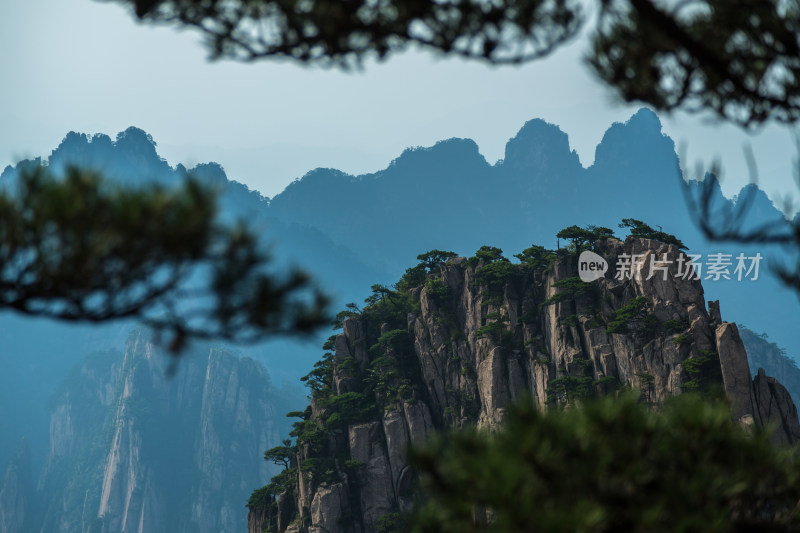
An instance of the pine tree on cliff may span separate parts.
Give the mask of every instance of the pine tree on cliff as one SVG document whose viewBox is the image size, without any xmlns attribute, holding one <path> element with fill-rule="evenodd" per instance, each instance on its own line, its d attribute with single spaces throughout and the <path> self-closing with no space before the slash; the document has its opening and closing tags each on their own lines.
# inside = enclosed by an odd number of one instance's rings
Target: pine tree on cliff
<svg viewBox="0 0 800 533">
<path fill-rule="evenodd" d="M 157 185 L 133 189 L 110 184 L 97 173 L 69 167 L 63 179 L 56 178 L 46 167 L 30 166 L 22 169 L 14 192 L 13 187 L 0 188 L 0 310 L 9 310 L 26 315 L 47 317 L 70 322 L 100 322 L 129 318 L 137 319 L 157 331 L 170 335 L 170 350 L 178 354 L 189 338 L 216 338 L 248 343 L 274 334 L 307 334 L 326 321 L 326 299 L 303 272 L 293 271 L 282 277 L 268 271 L 269 259 L 260 251 L 255 233 L 243 226 L 228 227 L 216 221 L 216 200 L 213 191 L 190 179 L 181 187 L 168 189 Z"/>
<path fill-rule="evenodd" d="M 528 531 L 610 533 L 624 531 L 674 532 L 797 531 L 800 525 L 797 503 L 800 499 L 800 459 L 792 450 L 777 448 L 764 431 L 748 434 L 732 422 L 728 404 L 691 395 L 678 396 L 657 411 L 631 394 L 588 402 L 576 409 L 541 411 L 524 401 L 509 411 L 501 429 L 491 432 L 471 429 L 445 434 L 412 451 L 410 459 L 422 478 L 423 495 L 419 506 L 408 518 L 410 531 L 446 533 Z"/>
</svg>

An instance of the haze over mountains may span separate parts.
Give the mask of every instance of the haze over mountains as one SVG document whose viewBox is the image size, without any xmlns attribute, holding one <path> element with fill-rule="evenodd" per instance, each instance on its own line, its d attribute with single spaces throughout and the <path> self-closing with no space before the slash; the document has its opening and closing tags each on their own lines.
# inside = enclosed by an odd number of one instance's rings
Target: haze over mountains
<svg viewBox="0 0 800 533">
<path fill-rule="evenodd" d="M 335 242 L 357 251 L 363 261 L 388 271 L 394 280 L 419 252 L 433 248 L 448 249 L 467 256 L 484 243 L 501 247 L 509 256 L 534 243 L 556 248 L 555 233 L 569 225 L 597 224 L 615 228 L 622 217 L 636 217 L 681 237 L 693 253 L 760 253 L 774 260 L 784 255 L 781 250 L 765 247 L 756 248 L 707 242 L 694 225 L 681 189 L 679 165 L 673 141 L 662 134 L 659 119 L 648 110 L 640 110 L 626 124 L 612 124 L 597 149 L 594 165 L 584 170 L 575 152 L 570 149 L 567 136 L 558 127 L 539 120 L 531 120 L 508 142 L 504 160 L 489 166 L 471 140 L 449 139 L 429 148 L 408 149 L 381 172 L 353 177 L 331 169 L 316 169 L 293 183 L 269 202 L 269 211 L 281 220 L 320 227 Z M 758 282 L 725 281 L 706 283 L 709 299 L 721 299 L 729 317 L 765 333 L 792 353 L 800 353 L 800 340 L 791 327 L 799 303 L 764 270 Z M 757 191 L 749 224 L 779 219 L 782 215 L 762 191 Z"/>
<path fill-rule="evenodd" d="M 271 200 L 229 178 L 219 164 L 207 163 L 188 170 L 180 164 L 173 166 L 159 157 L 155 141 L 145 132 L 133 127 L 115 136 L 69 133 L 46 161 L 56 172 L 72 164 L 96 169 L 128 185 L 153 181 L 164 184 L 178 183 L 188 172 L 219 189 L 220 215 L 229 222 L 243 220 L 262 233 L 263 243 L 271 249 L 277 271 L 287 264 L 302 265 L 335 300 L 334 311 L 348 301 L 362 302 L 373 283 L 392 283 L 426 250 L 437 248 L 469 256 L 484 243 L 501 247 L 509 257 L 534 243 L 556 249 L 556 233 L 565 226 L 593 224 L 615 228 L 622 217 L 635 217 L 678 236 L 695 253 L 761 254 L 769 260 L 786 259 L 787 253 L 777 248 L 708 243 L 694 225 L 680 186 L 680 171 L 673 141 L 663 134 L 657 116 L 642 109 L 625 124 L 612 124 L 597 148 L 594 165 L 584 169 L 561 129 L 536 118 L 526 123 L 507 144 L 504 160 L 489 165 L 471 139 L 449 139 L 427 148 L 409 148 L 382 171 L 355 177 L 333 169 L 314 169 Z M 66 326 L 39 320 L 22 319 L 6 312 L 0 314 L 0 468 L 7 464 L 24 436 L 27 440 L 36 481 L 50 451 L 48 398 L 74 365 L 91 352 L 106 350 L 122 352 L 133 323 L 119 323 L 97 328 Z M 792 357 L 800 353 L 800 339 L 795 324 L 800 308 L 797 297 L 778 282 L 763 261 L 758 281 L 703 281 L 707 300 L 720 300 L 724 317 L 766 335 Z M 261 346 L 235 348 L 263 363 L 275 383 L 296 383 L 320 355 L 319 342 L 302 344 L 281 339 Z M 782 217 L 763 192 L 757 191 L 751 224 Z M 0 187 L 12 186 L 21 165 L 44 163 L 39 159 L 6 168 L 0 176 Z"/>
</svg>

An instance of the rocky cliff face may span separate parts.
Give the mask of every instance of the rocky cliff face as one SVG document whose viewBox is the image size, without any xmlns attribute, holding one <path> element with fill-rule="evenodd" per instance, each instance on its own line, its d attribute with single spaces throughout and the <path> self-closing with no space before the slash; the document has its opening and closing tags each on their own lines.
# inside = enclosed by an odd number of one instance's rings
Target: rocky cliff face
<svg viewBox="0 0 800 533">
<path fill-rule="evenodd" d="M 262 366 L 252 360 L 240 358 L 220 349 L 198 347 L 181 359 L 171 380 L 166 374 L 172 360 L 149 341 L 149 335 L 140 330 L 131 334 L 124 355 L 107 354 L 85 360 L 56 396 L 52 410 L 50 454 L 39 485 L 39 502 L 42 512 L 35 530 L 102 533 L 153 532 L 222 532 L 245 528 L 241 510 L 253 485 L 269 475 L 268 464 L 263 461 L 263 451 L 279 442 L 279 421 L 275 421 L 274 391 Z"/>
<path fill-rule="evenodd" d="M 454 258 L 440 268 L 432 268 L 421 285 L 408 291 L 407 313 L 401 321 L 388 310 L 405 295 L 395 294 L 343 322 L 343 332 L 329 343 L 332 353 L 322 362 L 313 402 L 295 431 L 298 441 L 287 483 L 269 490 L 282 492 L 250 507 L 249 532 L 259 533 L 264 529 L 312 533 L 377 532 L 389 526 L 395 513 L 410 507 L 416 479 L 404 457 L 407 447 L 441 429 L 471 424 L 491 428 L 501 424 L 508 403 L 529 397 L 538 407 L 569 403 L 582 396 L 613 392 L 621 387 L 640 389 L 643 401 L 658 402 L 688 390 L 707 391 L 721 386 L 732 402 L 734 418 L 744 424 L 775 424 L 775 440 L 792 443 L 800 439 L 797 412 L 785 388 L 762 372 L 751 380 L 746 354 L 735 324 L 723 322 L 716 301 L 707 310 L 700 281 L 681 278 L 678 272 L 680 249 L 654 241 L 628 238 L 624 243 L 613 239 L 600 244 L 597 251 L 612 265 L 604 277 L 592 283 L 580 282 L 576 256 L 561 252 L 549 268 L 529 268 L 500 261 Z M 614 266 L 622 255 L 639 256 L 645 267 L 640 276 L 617 280 Z M 664 261 L 664 255 L 673 262 L 648 280 L 650 259 Z M 367 405 L 378 405 L 378 411 L 362 408 Z"/>
</svg>

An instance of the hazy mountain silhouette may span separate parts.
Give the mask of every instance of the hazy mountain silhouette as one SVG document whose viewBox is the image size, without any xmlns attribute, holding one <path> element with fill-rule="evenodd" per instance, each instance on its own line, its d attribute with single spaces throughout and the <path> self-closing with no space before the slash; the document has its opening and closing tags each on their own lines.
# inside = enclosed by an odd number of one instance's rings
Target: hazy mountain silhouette
<svg viewBox="0 0 800 533">
<path fill-rule="evenodd" d="M 271 200 L 268 211 L 281 220 L 318 227 L 337 243 L 348 246 L 375 267 L 389 270 L 394 279 L 425 249 L 440 248 L 471 255 L 482 244 L 501 246 L 509 256 L 534 243 L 556 248 L 555 233 L 569 225 L 597 224 L 615 228 L 622 217 L 638 218 L 679 236 L 695 253 L 761 254 L 768 259 L 762 262 L 759 281 L 753 282 L 731 280 L 705 283 L 708 299 L 721 299 L 726 316 L 764 332 L 792 354 L 800 353 L 800 337 L 795 333 L 794 322 L 799 308 L 796 296 L 786 289 L 768 272 L 767 261 L 787 256 L 780 248 L 707 242 L 694 224 L 681 189 L 681 175 L 673 141 L 662 132 L 660 120 L 650 111 L 642 108 L 628 122 L 611 125 L 596 150 L 595 163 L 584 170 L 569 144 L 567 135 L 557 127 L 538 119 L 527 122 L 507 144 L 505 158 L 491 166 L 484 160 L 473 141 L 453 138 L 431 147 L 408 149 L 381 172 L 354 177 L 332 169 L 315 169 Z M 754 225 L 783 216 L 762 191 L 758 191 L 749 214 L 749 223 Z M 718 203 L 734 204 L 719 193 Z"/>
</svg>

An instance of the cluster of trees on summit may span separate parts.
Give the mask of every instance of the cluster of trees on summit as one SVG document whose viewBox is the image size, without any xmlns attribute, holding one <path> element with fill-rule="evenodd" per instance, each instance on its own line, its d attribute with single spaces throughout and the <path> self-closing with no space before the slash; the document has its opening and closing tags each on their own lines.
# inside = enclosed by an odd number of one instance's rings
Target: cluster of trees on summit
<svg viewBox="0 0 800 533">
<path fill-rule="evenodd" d="M 768 427 L 747 431 L 732 421 L 730 408 L 717 381 L 707 378 L 715 363 L 718 377 L 719 363 L 716 352 L 702 352 L 683 363 L 690 379 L 682 385 L 683 393 L 658 406 L 652 399 L 653 376 L 640 374 L 638 390 L 604 386 L 590 377 L 566 375 L 551 381 L 548 396 L 551 408 L 541 411 L 529 397 L 512 404 L 500 429 L 479 430 L 472 426 L 444 431 L 425 444 L 412 446 L 407 454 L 419 478 L 415 503 L 410 511 L 389 513 L 378 522 L 379 532 L 454 532 L 561 531 L 566 532 L 671 531 L 800 531 L 800 457 L 791 449 L 775 446 Z M 265 452 L 265 459 L 283 468 L 269 484 L 254 492 L 248 504 L 251 509 L 276 509 L 277 495 L 296 496 L 298 475 L 313 486 L 339 482 L 339 471 L 346 470 L 348 482 L 356 487 L 365 464 L 335 455 L 330 446 L 349 425 L 379 420 L 397 402 L 414 402 L 419 370 L 407 325 L 407 313 L 419 312 L 419 303 L 409 295 L 420 286 L 443 310 L 454 296 L 443 280 L 446 263 L 458 255 L 451 251 L 432 250 L 418 256 L 418 264 L 410 268 L 393 287 L 374 285 L 362 308 L 353 302 L 337 315 L 333 329 L 341 329 L 346 318 L 362 319 L 366 327 L 381 325 L 381 335 L 369 349 L 370 363 L 361 371 L 352 356 L 335 362 L 335 334 L 324 345 L 325 355 L 303 379 L 317 408 L 287 413 L 296 420 L 290 439 Z M 466 262 L 488 302 L 503 294 L 514 274 L 547 270 L 557 261 L 560 253 L 535 244 L 515 256 L 521 263 L 512 264 L 498 247 L 482 246 Z M 647 312 L 648 297 L 636 297 L 620 308 L 606 330 L 611 334 L 646 335 L 652 325 L 671 335 L 689 329 L 688 319 L 660 322 Z M 611 228 L 569 226 L 557 234 L 570 243 L 561 253 L 572 257 L 615 235 Z M 628 229 L 630 237 L 658 239 L 682 248 L 681 240 L 634 219 L 624 219 L 619 227 Z M 499 314 L 476 332 L 501 346 L 507 341 Z M 566 278 L 555 296 L 560 300 L 579 297 L 593 285 Z M 335 368 L 339 376 L 361 376 L 362 389 L 337 394 L 333 381 Z M 541 303 L 544 307 L 557 301 L 553 297 Z M 299 464 L 297 457 L 302 448 L 304 459 Z M 686 339 L 677 334 L 676 344 Z"/>
<path fill-rule="evenodd" d="M 614 236 L 614 231 L 606 227 L 590 225 L 585 227 L 573 225 L 559 231 L 556 236 L 559 240 L 564 239 L 568 240 L 573 250 L 581 251 L 586 248 L 591 249 L 597 241 L 604 240 Z M 631 237 L 656 240 L 668 244 L 674 245 L 683 250 L 688 249 L 683 243 L 673 235 L 654 229 L 643 221 L 632 218 L 624 218 L 619 225 L 620 228 L 628 228 Z"/>
</svg>

